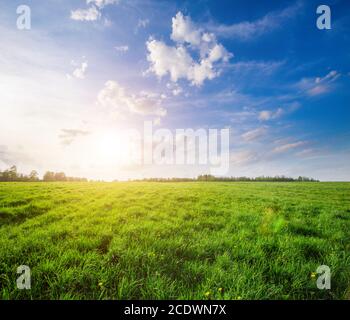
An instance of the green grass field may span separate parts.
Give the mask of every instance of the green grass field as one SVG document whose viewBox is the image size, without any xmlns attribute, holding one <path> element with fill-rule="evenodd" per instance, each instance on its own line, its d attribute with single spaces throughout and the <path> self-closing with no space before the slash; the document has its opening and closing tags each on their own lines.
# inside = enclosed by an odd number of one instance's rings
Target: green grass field
<svg viewBox="0 0 350 320">
<path fill-rule="evenodd" d="M 5 299 L 350 299 L 350 183 L 191 183 L 0 183 L 0 298 Z M 331 290 L 317 290 L 315 271 L 322 264 L 328 265 L 332 270 Z M 16 288 L 17 269 L 18 265 L 28 265 L 32 272 L 32 290 L 20 290 Z"/>
</svg>

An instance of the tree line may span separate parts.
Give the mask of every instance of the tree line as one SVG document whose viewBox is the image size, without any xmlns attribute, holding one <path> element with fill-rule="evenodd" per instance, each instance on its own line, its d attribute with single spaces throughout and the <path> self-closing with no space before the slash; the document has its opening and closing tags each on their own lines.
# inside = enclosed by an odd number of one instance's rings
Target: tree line
<svg viewBox="0 0 350 320">
<path fill-rule="evenodd" d="M 20 182 L 25 182 L 48 181 L 69 181 L 84 182 L 89 181 L 85 178 L 73 177 L 66 176 L 65 172 L 57 172 L 47 171 L 44 175 L 42 179 L 39 178 L 39 174 L 36 170 L 32 170 L 29 175 L 26 175 L 17 171 L 17 167 L 14 165 L 2 172 L 0 170 L 0 181 L 5 182 L 15 181 Z"/>
<path fill-rule="evenodd" d="M 283 175 L 279 176 L 270 176 L 248 177 L 244 176 L 238 177 L 218 177 L 211 175 L 206 174 L 204 175 L 200 175 L 196 178 L 147 178 L 135 180 L 132 181 L 160 182 L 181 182 L 200 181 L 204 181 L 213 182 L 217 181 L 230 182 L 230 181 L 235 182 L 243 181 L 250 182 L 319 182 L 319 180 L 307 177 L 301 176 L 297 178 L 288 177 Z"/>
<path fill-rule="evenodd" d="M 197 178 L 198 181 L 257 181 L 270 182 L 268 181 L 275 182 L 319 182 L 319 180 L 303 176 L 300 176 L 297 178 L 288 177 L 283 175 L 271 176 L 248 177 L 244 176 L 238 177 L 217 177 L 210 175 L 199 175 Z"/>
<path fill-rule="evenodd" d="M 288 177 L 283 175 L 279 176 L 261 176 L 252 178 L 244 176 L 238 177 L 218 177 L 207 174 L 203 174 L 205 175 L 200 175 L 196 178 L 146 178 L 142 179 L 130 180 L 131 181 L 161 182 L 181 182 L 202 181 L 206 181 L 210 182 L 214 181 L 233 182 L 237 181 L 256 182 L 319 182 L 319 180 L 307 177 L 301 176 L 297 178 Z M 49 182 L 56 181 L 63 181 L 86 182 L 89 180 L 85 178 L 76 177 L 72 177 L 66 176 L 65 172 L 58 172 L 48 171 L 44 174 L 42 179 L 39 178 L 37 171 L 33 170 L 27 175 L 18 172 L 16 166 L 14 165 L 2 172 L 0 170 L 0 182 L 14 181 L 25 182 L 45 181 Z"/>
</svg>

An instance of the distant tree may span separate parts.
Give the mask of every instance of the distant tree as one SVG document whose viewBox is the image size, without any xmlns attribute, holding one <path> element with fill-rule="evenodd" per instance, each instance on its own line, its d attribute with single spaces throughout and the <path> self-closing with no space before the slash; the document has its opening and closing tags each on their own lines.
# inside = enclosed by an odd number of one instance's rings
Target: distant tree
<svg viewBox="0 0 350 320">
<path fill-rule="evenodd" d="M 22 174 L 17 172 L 17 168 L 16 166 L 12 166 L 12 167 L 2 172 L 0 170 L 0 181 L 19 181 L 23 182 L 32 181 L 40 181 L 38 174 L 36 170 L 32 170 L 29 175 Z M 43 179 L 43 181 L 74 181 L 85 182 L 89 181 L 85 178 L 75 177 L 67 177 L 64 172 L 56 172 L 48 171 L 44 174 Z"/>
<path fill-rule="evenodd" d="M 14 164 L 11 168 L 7 169 L 3 172 L 1 174 L 1 181 L 17 181 L 18 177 L 19 179 L 17 172 L 17 168 Z"/>
<path fill-rule="evenodd" d="M 44 174 L 43 179 L 45 181 L 54 181 L 55 179 L 55 173 L 50 171 L 48 171 Z"/>
<path fill-rule="evenodd" d="M 54 180 L 57 181 L 65 181 L 67 180 L 66 176 L 64 172 L 58 172 L 54 174 Z"/>
<path fill-rule="evenodd" d="M 13 181 L 16 181 L 18 176 L 17 169 L 18 168 L 15 165 L 11 166 L 11 167 L 8 172 L 9 176 L 9 179 Z"/>
<path fill-rule="evenodd" d="M 282 175 L 280 176 L 262 176 L 253 178 L 244 176 L 238 177 L 218 177 L 207 174 L 203 174 L 205 175 L 200 175 L 196 178 L 147 178 L 140 180 L 133 180 L 136 181 L 163 182 L 175 182 L 198 181 L 221 181 L 228 182 L 233 181 L 254 182 L 296 182 L 300 181 L 307 182 L 319 182 L 319 181 L 311 178 L 305 177 L 300 177 L 296 179 Z"/>
<path fill-rule="evenodd" d="M 39 180 L 38 176 L 38 172 L 36 170 L 32 170 L 29 175 L 29 180 L 32 181 L 37 181 Z"/>
</svg>

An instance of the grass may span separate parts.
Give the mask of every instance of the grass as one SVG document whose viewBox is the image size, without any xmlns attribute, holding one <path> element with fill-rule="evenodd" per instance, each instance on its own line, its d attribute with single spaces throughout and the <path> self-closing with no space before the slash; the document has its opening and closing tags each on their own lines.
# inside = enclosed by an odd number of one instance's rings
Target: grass
<svg viewBox="0 0 350 320">
<path fill-rule="evenodd" d="M 350 183 L 157 183 L 0 183 L 0 299 L 350 299 Z M 318 290 L 313 274 L 321 264 L 328 265 L 332 270 L 331 290 Z M 16 290 L 17 267 L 24 264 L 30 266 L 32 273 L 32 290 Z"/>
</svg>

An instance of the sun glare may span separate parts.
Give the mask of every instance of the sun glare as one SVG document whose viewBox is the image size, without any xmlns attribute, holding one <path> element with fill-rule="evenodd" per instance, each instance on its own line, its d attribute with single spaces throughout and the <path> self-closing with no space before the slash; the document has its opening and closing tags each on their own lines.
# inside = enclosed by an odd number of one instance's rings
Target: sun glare
<svg viewBox="0 0 350 320">
<path fill-rule="evenodd" d="M 94 148 L 96 159 L 97 164 L 105 164 L 120 165 L 124 161 L 125 161 L 128 154 L 128 147 L 127 143 L 118 132 L 114 131 L 109 132 L 105 132 L 100 134 L 95 137 L 94 142 Z"/>
</svg>

